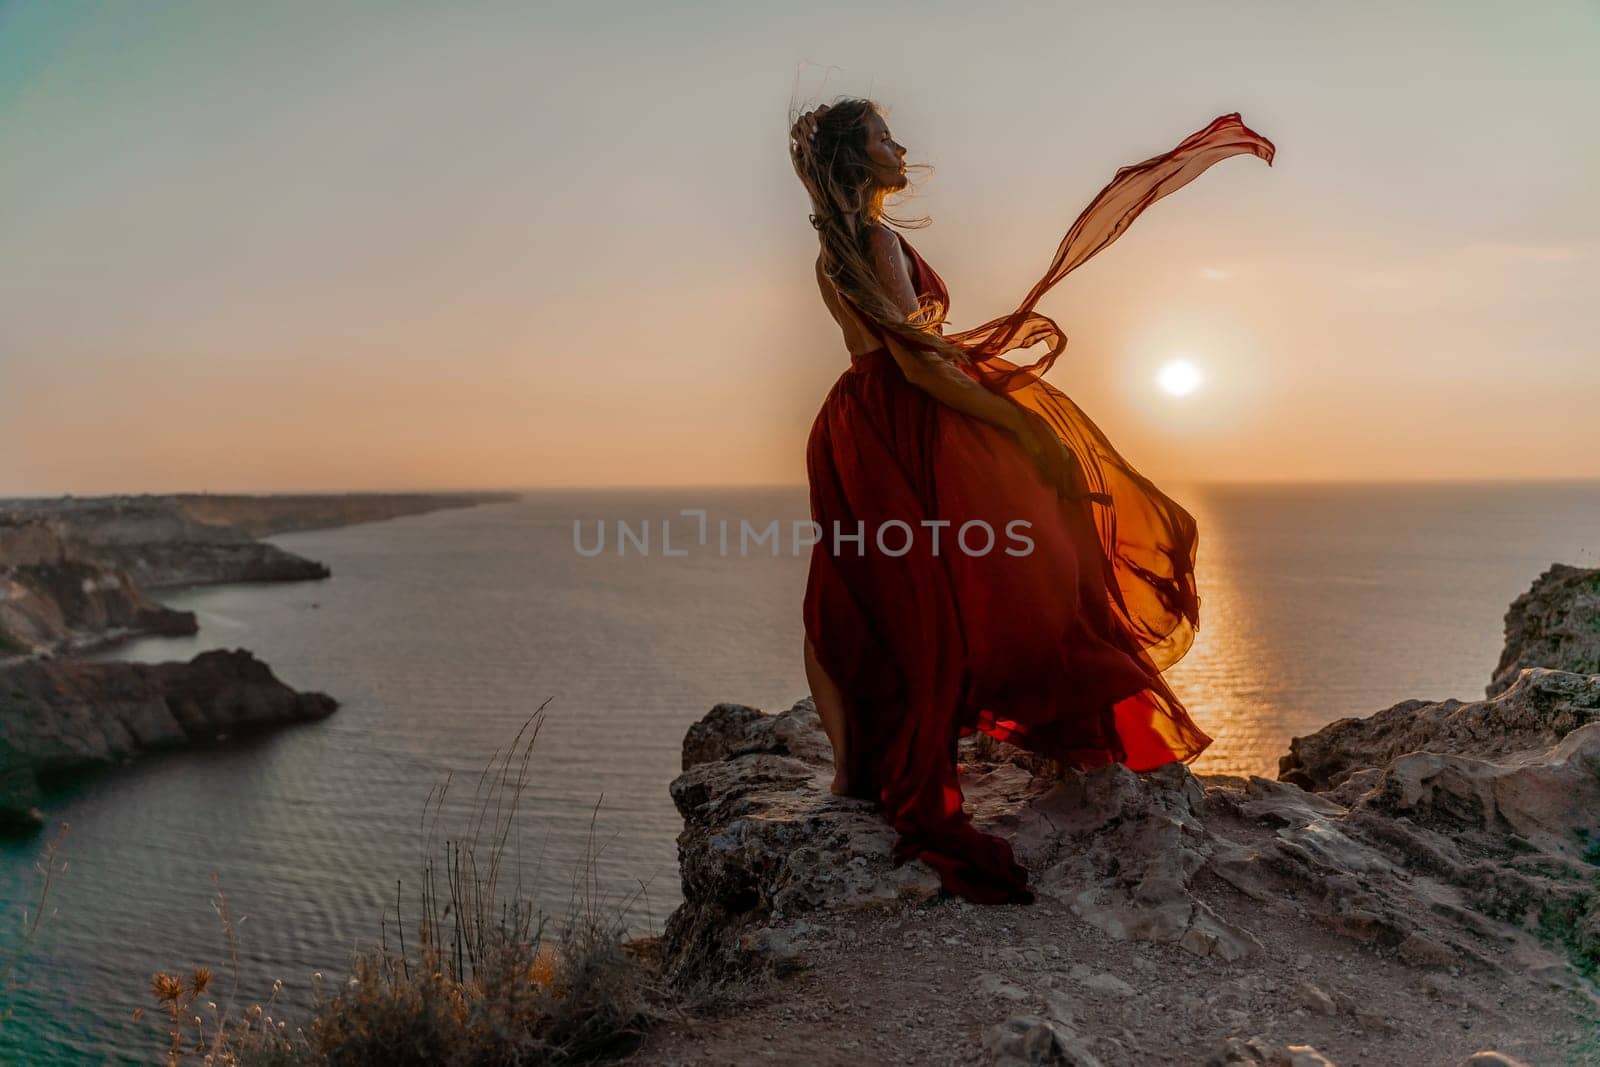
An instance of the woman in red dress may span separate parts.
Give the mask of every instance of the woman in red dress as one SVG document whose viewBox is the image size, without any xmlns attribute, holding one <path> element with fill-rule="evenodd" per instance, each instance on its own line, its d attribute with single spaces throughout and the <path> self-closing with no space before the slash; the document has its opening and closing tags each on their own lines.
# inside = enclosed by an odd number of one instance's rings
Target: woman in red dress
<svg viewBox="0 0 1600 1067">
<path fill-rule="evenodd" d="M 1028 902 L 1027 875 L 1003 839 L 977 831 L 964 809 L 955 752 L 958 738 L 979 731 L 1077 767 L 1120 761 L 1136 771 L 1196 758 L 1209 743 L 1161 675 L 1188 651 L 1198 626 L 1195 521 L 1134 469 L 1075 404 L 1040 377 L 1065 347 L 1060 329 L 1033 308 L 1046 290 L 1114 239 L 1149 205 L 1227 156 L 1248 152 L 1271 163 L 1274 147 L 1232 115 L 1222 116 L 1165 154 L 1120 170 L 1066 234 L 1048 271 L 1016 311 L 971 330 L 945 333 L 949 294 L 937 273 L 897 231 L 885 227 L 884 200 L 906 186 L 904 155 L 874 102 L 849 98 L 808 112 L 791 129 L 792 162 L 811 198 L 821 245 L 815 269 L 824 301 L 842 329 L 851 361 L 822 404 L 806 448 L 812 515 L 819 528 L 804 601 L 807 678 L 834 751 L 834 792 L 875 800 L 897 831 L 896 862 L 918 857 L 937 871 L 946 890 L 979 903 Z M 1002 354 L 1044 343 L 1046 353 L 1028 367 L 1012 364 Z"/>
</svg>

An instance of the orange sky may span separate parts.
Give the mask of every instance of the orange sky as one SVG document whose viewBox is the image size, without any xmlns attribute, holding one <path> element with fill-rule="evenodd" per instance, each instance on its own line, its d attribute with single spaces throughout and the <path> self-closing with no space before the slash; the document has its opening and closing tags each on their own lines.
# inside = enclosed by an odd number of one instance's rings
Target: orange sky
<svg viewBox="0 0 1600 1067">
<path fill-rule="evenodd" d="M 800 483 L 809 420 L 848 358 L 814 288 L 808 206 L 785 158 L 786 115 L 799 67 L 799 103 L 866 92 L 886 103 L 895 136 L 935 170 L 905 210 L 935 219 L 910 239 L 950 284 L 958 329 L 1011 309 L 1041 272 L 1072 218 L 1119 167 L 1165 150 L 1218 114 L 1235 110 L 1279 146 L 1276 164 L 1230 159 L 1145 214 L 1121 241 L 1060 285 L 1042 304 L 1073 340 L 1049 379 L 1074 397 L 1147 475 L 1179 481 L 1600 477 L 1600 213 L 1592 104 L 1600 98 L 1600 14 L 1594 6 L 1221 4 L 907 5 L 336 5 L 88 5 L 9 2 L 0 17 L 0 495 L 123 491 Z M 1193 361 L 1206 381 L 1182 399 L 1156 389 L 1155 370 L 1174 357 Z"/>
</svg>

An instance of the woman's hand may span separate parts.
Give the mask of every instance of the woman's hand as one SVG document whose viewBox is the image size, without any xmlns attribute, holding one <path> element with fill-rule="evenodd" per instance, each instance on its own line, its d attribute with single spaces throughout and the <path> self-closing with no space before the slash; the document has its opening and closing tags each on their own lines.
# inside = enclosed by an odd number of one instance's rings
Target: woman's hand
<svg viewBox="0 0 1600 1067">
<path fill-rule="evenodd" d="M 817 124 L 822 115 L 829 110 L 830 105 L 823 104 L 801 116 L 791 129 L 792 150 L 798 152 L 802 145 L 808 145 L 813 140 Z"/>
</svg>

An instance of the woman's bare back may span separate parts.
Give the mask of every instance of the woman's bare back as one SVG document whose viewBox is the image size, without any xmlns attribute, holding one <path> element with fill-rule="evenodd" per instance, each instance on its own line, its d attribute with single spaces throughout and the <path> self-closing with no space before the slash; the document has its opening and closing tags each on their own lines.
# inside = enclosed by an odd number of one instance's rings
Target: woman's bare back
<svg viewBox="0 0 1600 1067">
<path fill-rule="evenodd" d="M 847 350 L 853 356 L 860 355 L 882 347 L 879 337 L 858 318 L 841 299 L 832 282 L 823 271 L 823 262 L 820 254 L 815 265 L 818 284 L 825 304 L 841 328 Z M 894 241 L 893 253 L 903 278 L 912 277 L 912 265 L 897 236 Z"/>
</svg>

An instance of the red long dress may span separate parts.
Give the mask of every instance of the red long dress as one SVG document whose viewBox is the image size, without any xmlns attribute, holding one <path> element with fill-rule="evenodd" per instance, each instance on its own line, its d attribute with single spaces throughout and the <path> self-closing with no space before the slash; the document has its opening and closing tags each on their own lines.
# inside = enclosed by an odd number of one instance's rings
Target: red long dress
<svg viewBox="0 0 1600 1067">
<path fill-rule="evenodd" d="M 1047 485 L 1010 434 L 942 403 L 907 380 L 886 347 L 854 357 L 823 402 L 806 447 L 812 515 L 823 535 L 812 550 L 803 621 L 820 663 L 846 696 L 847 769 L 852 794 L 878 801 L 897 832 L 896 863 L 919 857 L 937 872 L 946 890 L 979 903 L 1031 902 L 1026 872 L 1003 839 L 977 831 L 964 809 L 954 752 L 957 738 L 978 731 L 1080 767 L 1119 761 L 1138 771 L 1195 759 L 1210 742 L 1161 676 L 1193 644 L 1200 600 L 1195 587 L 1196 525 L 1191 515 L 1130 466 L 1076 404 L 1037 376 L 1059 355 L 1065 340 L 1053 322 L 1031 309 L 1045 290 L 1110 242 L 1148 205 L 1230 154 L 1249 153 L 1271 162 L 1274 149 L 1232 115 L 1221 117 L 1170 152 L 1119 172 L 1068 232 L 1048 273 L 1015 313 L 950 338 L 976 360 L 969 373 L 987 387 L 1040 414 L 1078 460 L 1082 491 L 1068 498 Z M 919 293 L 949 306 L 945 283 L 902 236 Z M 1049 354 L 1027 368 L 1008 363 L 999 353 L 1049 340 Z"/>
</svg>

